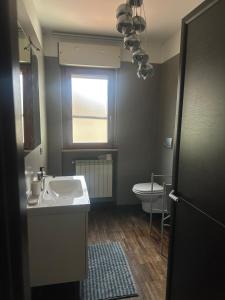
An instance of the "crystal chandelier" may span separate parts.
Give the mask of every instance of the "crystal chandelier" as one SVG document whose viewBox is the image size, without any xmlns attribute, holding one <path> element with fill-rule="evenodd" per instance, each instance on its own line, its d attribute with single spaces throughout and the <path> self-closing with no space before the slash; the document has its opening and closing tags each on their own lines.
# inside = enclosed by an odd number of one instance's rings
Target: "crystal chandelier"
<svg viewBox="0 0 225 300">
<path fill-rule="evenodd" d="M 141 78 L 145 80 L 148 76 L 153 76 L 153 66 L 149 62 L 149 55 L 143 50 L 141 46 L 141 42 L 142 34 L 146 32 L 146 20 L 143 2 L 143 0 L 127 0 L 126 3 L 120 5 L 117 9 L 116 13 L 117 23 L 116 27 L 118 32 L 124 35 L 124 48 L 128 50 L 132 53 L 132 62 L 137 65 L 137 74 L 138 78 Z"/>
</svg>

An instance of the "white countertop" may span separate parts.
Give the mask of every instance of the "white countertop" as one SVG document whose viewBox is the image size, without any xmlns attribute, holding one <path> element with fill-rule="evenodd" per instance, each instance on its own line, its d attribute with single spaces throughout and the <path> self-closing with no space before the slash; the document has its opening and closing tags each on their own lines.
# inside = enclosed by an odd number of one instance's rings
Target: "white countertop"
<svg viewBox="0 0 225 300">
<path fill-rule="evenodd" d="M 65 176 L 55 177 L 49 176 L 45 178 L 45 189 L 39 194 L 38 201 L 36 205 L 27 205 L 28 216 L 33 215 L 53 214 L 57 214 L 61 213 L 63 214 L 67 213 L 84 212 L 88 212 L 90 208 L 90 202 L 86 184 L 84 176 Z M 69 181 L 71 184 L 74 180 L 74 184 L 79 184 L 80 191 L 82 191 L 78 196 L 75 194 L 71 194 L 72 196 L 67 195 L 65 196 L 59 196 L 55 193 L 50 192 L 51 181 L 55 183 L 58 181 L 64 182 Z"/>
</svg>

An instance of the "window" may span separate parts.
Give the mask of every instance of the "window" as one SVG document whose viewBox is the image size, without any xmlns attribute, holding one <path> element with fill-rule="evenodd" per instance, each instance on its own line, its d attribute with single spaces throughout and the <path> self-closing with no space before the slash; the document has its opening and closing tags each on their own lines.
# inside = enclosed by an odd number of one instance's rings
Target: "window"
<svg viewBox="0 0 225 300">
<path fill-rule="evenodd" d="M 108 143 L 108 79 L 103 77 L 87 77 L 76 75 L 78 76 L 73 75 L 71 79 L 72 91 L 72 117 L 73 121 L 72 126 L 73 143 Z"/>
<path fill-rule="evenodd" d="M 63 135 L 64 147 L 87 148 L 107 148 L 112 147 L 113 133 L 114 97 L 113 89 L 114 83 L 114 71 L 101 69 L 78 68 L 70 67 L 62 67 L 63 88 L 62 92 L 63 96 Z"/>
</svg>

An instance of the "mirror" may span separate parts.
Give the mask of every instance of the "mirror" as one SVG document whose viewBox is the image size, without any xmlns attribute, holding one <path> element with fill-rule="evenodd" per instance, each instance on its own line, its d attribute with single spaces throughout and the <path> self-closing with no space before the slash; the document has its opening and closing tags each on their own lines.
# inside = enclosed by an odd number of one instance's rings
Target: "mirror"
<svg viewBox="0 0 225 300">
<path fill-rule="evenodd" d="M 23 137 L 25 154 L 27 154 L 41 144 L 40 123 L 39 93 L 38 72 L 38 60 L 34 49 L 32 49 L 32 44 L 23 31 L 20 26 L 18 31 L 19 47 L 20 78 L 21 96 L 22 120 L 24 135 Z"/>
</svg>

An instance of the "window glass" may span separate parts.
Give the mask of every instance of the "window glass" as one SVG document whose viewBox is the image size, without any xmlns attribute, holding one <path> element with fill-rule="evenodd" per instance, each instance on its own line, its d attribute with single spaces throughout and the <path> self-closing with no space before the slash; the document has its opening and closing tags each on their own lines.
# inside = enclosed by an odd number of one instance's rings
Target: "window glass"
<svg viewBox="0 0 225 300">
<path fill-rule="evenodd" d="M 88 119 L 77 118 L 73 118 L 73 142 L 76 143 L 107 143 L 108 140 L 107 135 L 107 120 L 103 119 Z"/>
<path fill-rule="evenodd" d="M 108 143 L 108 78 L 92 77 L 72 76 L 71 80 L 72 86 L 72 119 L 73 117 L 72 127 L 73 143 Z"/>
</svg>

